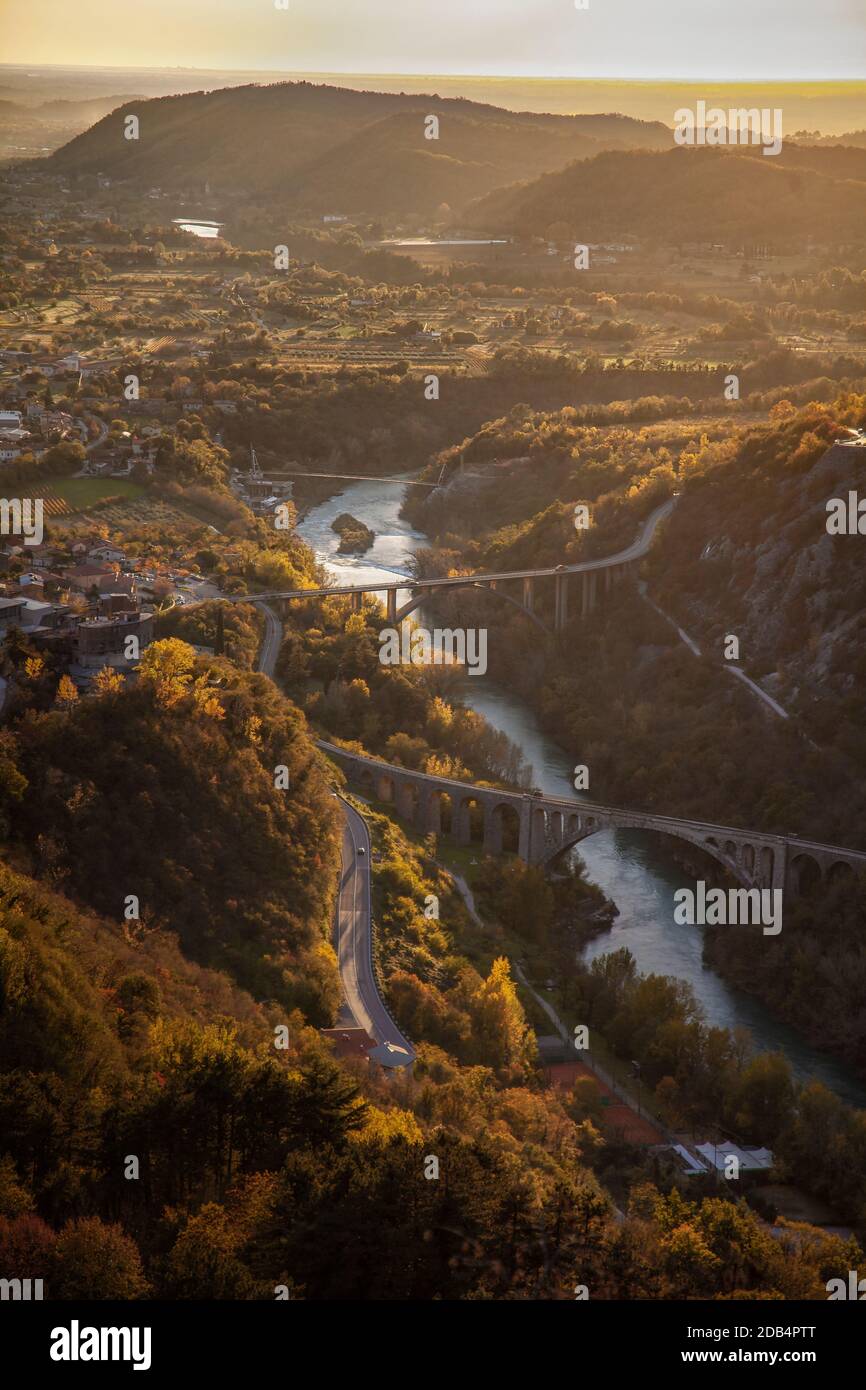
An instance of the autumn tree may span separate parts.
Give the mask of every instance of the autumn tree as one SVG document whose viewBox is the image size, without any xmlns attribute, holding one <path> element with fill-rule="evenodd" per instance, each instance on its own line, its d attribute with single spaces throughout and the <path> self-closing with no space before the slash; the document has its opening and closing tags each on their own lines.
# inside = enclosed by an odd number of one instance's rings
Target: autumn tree
<svg viewBox="0 0 866 1390">
<path fill-rule="evenodd" d="M 92 687 L 97 695 L 104 696 L 116 694 L 123 688 L 125 681 L 124 675 L 113 667 L 105 666 L 99 670 L 93 678 Z"/>
<path fill-rule="evenodd" d="M 195 660 L 195 652 L 187 643 L 175 638 L 166 638 L 155 642 L 146 648 L 138 668 L 141 680 L 152 685 L 157 704 L 164 708 L 170 708 L 178 704 L 189 692 Z"/>
<path fill-rule="evenodd" d="M 94 1216 L 74 1219 L 66 1224 L 56 1240 L 49 1284 L 53 1297 L 64 1299 L 94 1300 L 137 1299 L 146 1296 L 148 1287 L 142 1268 L 140 1254 L 134 1241 L 116 1224 L 109 1225 Z"/>
<path fill-rule="evenodd" d="M 56 704 L 62 709 L 68 709 L 78 701 L 79 697 L 77 689 L 69 675 L 64 673 L 60 679 L 55 697 Z"/>
<path fill-rule="evenodd" d="M 527 1023 L 510 971 L 510 964 L 507 957 L 498 957 L 493 963 L 489 974 L 467 998 L 466 1003 L 474 1022 L 481 1058 L 490 1066 L 526 1071 L 531 1065 L 534 1051 L 533 1034 Z"/>
</svg>

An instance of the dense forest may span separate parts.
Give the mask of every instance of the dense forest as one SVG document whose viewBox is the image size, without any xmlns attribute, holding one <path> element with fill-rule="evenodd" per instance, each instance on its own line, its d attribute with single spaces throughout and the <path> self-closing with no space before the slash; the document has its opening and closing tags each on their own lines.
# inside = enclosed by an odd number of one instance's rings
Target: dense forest
<svg viewBox="0 0 866 1390">
<path fill-rule="evenodd" d="M 796 1224 L 774 1238 L 747 1204 L 712 1195 L 686 1197 L 646 1175 L 633 1182 L 625 1218 L 618 1221 L 594 1170 L 623 1165 L 623 1151 L 609 1152 L 587 1114 L 588 1098 L 539 1088 L 528 1065 L 526 1022 L 503 958 L 484 971 L 461 966 L 466 1006 L 475 1012 L 471 1065 L 462 1065 L 438 1045 L 420 1043 L 414 1072 L 399 1088 L 335 1063 L 301 1012 L 257 1003 L 220 973 L 188 964 L 171 936 L 157 931 L 131 938 L 116 923 L 85 914 L 67 900 L 5 867 L 0 873 L 5 922 L 0 936 L 2 1068 L 0 1095 L 4 1156 L 0 1165 L 0 1258 L 24 1277 L 45 1278 L 51 1296 L 63 1298 L 572 1298 L 579 1282 L 595 1297 L 762 1296 L 824 1298 L 826 1280 L 856 1266 L 856 1245 Z M 408 876 L 409 892 L 434 882 L 394 829 L 381 877 Z M 740 1084 L 740 1108 L 777 1092 L 778 1078 L 747 1074 Z M 817 1094 L 811 1104 L 828 1132 L 828 1099 Z M 439 1162 L 439 1182 L 423 1177 L 431 1153 Z M 813 1125 L 794 1141 L 814 1151 Z"/>
<path fill-rule="evenodd" d="M 390 666 L 380 663 L 381 609 L 374 599 L 360 612 L 349 612 L 344 599 L 324 600 L 296 606 L 286 627 L 276 671 L 287 693 L 328 736 L 409 767 L 446 775 L 519 786 L 526 785 L 528 772 L 523 759 L 507 737 L 448 695 L 455 673 L 446 666 Z"/>
<path fill-rule="evenodd" d="M 190 959 L 223 969 L 260 996 L 304 1007 L 313 1022 L 326 1023 L 333 1015 L 338 988 L 333 953 L 325 938 L 337 864 L 335 815 L 319 758 L 309 739 L 302 714 L 281 697 L 267 678 L 238 670 L 223 659 L 197 658 L 187 643 L 170 636 L 152 644 L 143 655 L 138 683 L 111 672 L 100 678 L 95 698 L 77 699 L 71 682 L 61 680 L 53 707 L 25 710 L 5 734 L 5 810 L 14 845 L 32 871 L 138 935 L 170 929 Z M 33 696 L 53 677 L 31 664 Z M 287 790 L 277 787 L 277 768 L 286 768 Z"/>
</svg>

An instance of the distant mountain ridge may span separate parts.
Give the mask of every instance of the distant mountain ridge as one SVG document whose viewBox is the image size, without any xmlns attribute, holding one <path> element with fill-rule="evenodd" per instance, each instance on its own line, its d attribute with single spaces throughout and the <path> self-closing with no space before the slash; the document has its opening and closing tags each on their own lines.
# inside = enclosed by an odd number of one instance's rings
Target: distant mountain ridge
<svg viewBox="0 0 866 1390">
<path fill-rule="evenodd" d="M 637 151 L 607 151 L 519 185 L 498 189 L 482 196 L 467 210 L 466 221 L 478 231 L 559 237 L 588 242 L 628 236 L 658 238 L 667 242 L 761 240 L 773 243 L 795 239 L 819 242 L 863 241 L 866 209 L 866 152 L 837 146 L 800 148 L 786 143 L 778 157 L 762 158 L 759 148 L 671 148 L 663 152 Z"/>
<path fill-rule="evenodd" d="M 296 211 L 380 214 L 431 210 L 443 202 L 459 207 L 472 197 L 611 148 L 667 149 L 672 135 L 665 125 L 617 115 L 562 116 L 510 111 L 462 99 L 358 91 L 300 82 L 230 88 L 126 103 L 53 154 L 47 163 L 64 173 L 102 173 L 115 179 L 189 189 L 208 183 L 212 190 L 286 196 Z M 140 139 L 124 139 L 124 118 L 131 113 L 140 119 Z M 425 136 L 425 118 L 434 114 L 439 121 L 438 139 Z"/>
</svg>

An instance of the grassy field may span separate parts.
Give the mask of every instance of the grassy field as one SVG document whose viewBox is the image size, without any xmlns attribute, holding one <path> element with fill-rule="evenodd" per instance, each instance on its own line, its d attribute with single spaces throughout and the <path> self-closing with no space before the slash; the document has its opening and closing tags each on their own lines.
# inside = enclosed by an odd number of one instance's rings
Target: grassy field
<svg viewBox="0 0 866 1390">
<path fill-rule="evenodd" d="M 142 496 L 145 490 L 141 484 L 125 478 L 87 478 L 62 479 L 52 483 L 51 490 L 55 495 L 66 501 L 72 510 L 81 510 L 109 497 L 123 498 L 125 500 L 134 500 Z"/>
<path fill-rule="evenodd" d="M 202 517 L 153 495 L 142 485 L 129 479 L 72 478 L 58 480 L 44 490 L 47 510 L 53 522 L 73 529 L 91 514 L 107 526 L 120 530 L 151 525 L 187 528 L 202 525 Z"/>
</svg>

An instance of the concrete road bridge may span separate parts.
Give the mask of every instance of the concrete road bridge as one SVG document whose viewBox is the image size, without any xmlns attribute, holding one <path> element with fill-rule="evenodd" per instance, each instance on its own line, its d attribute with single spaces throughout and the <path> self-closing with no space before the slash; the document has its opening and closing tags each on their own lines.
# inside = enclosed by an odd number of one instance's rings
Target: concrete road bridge
<svg viewBox="0 0 866 1390">
<path fill-rule="evenodd" d="M 834 882 L 838 876 L 866 873 L 866 853 L 788 836 L 618 808 L 587 801 L 505 791 L 415 771 L 349 751 L 326 741 L 318 741 L 318 746 L 342 768 L 350 784 L 362 794 L 392 805 L 399 816 L 423 833 L 448 834 L 457 844 L 473 844 L 473 819 L 482 826 L 479 848 L 494 855 L 502 852 L 508 826 L 520 859 L 549 869 L 569 849 L 595 833 L 611 829 L 639 829 L 659 832 L 703 850 L 744 887 L 777 888 L 795 894 Z"/>
<path fill-rule="evenodd" d="M 439 592 L 471 588 L 485 590 L 522 611 L 533 623 L 546 632 L 552 629 L 535 611 L 537 582 L 551 578 L 554 582 L 554 631 L 561 631 L 568 621 L 572 585 L 580 581 L 580 616 L 593 612 L 600 595 L 636 566 L 650 548 L 658 526 L 669 516 L 676 503 L 676 497 L 671 497 L 653 511 L 643 524 L 633 544 L 613 555 L 572 565 L 422 579 L 402 575 L 391 582 L 374 581 L 360 584 L 241 595 L 228 600 L 235 602 L 266 602 L 275 604 L 283 611 L 287 603 L 325 597 L 349 596 L 355 609 L 361 609 L 366 594 L 385 595 L 387 618 L 391 625 L 399 623 L 423 603 Z M 519 581 L 518 597 L 502 588 L 511 581 Z M 409 599 L 398 607 L 398 593 L 409 591 Z"/>
</svg>

